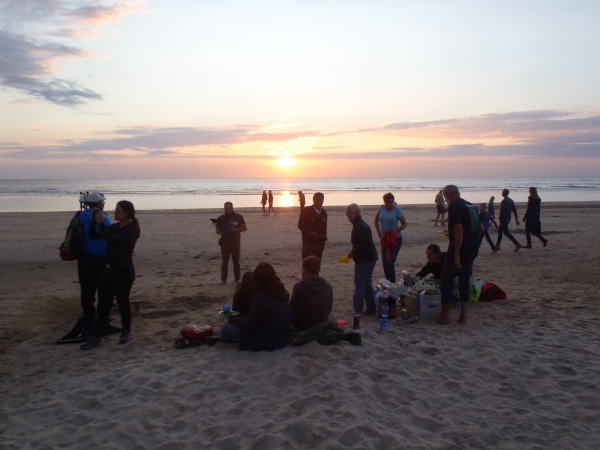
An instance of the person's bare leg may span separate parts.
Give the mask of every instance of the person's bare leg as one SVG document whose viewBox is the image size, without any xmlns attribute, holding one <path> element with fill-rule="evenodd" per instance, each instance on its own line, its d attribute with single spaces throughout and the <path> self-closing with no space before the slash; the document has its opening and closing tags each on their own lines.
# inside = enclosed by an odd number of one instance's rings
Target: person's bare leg
<svg viewBox="0 0 600 450">
<path fill-rule="evenodd" d="M 442 310 L 440 315 L 435 321 L 435 323 L 440 324 L 448 324 L 450 323 L 449 316 L 450 305 L 442 305 Z"/>
<path fill-rule="evenodd" d="M 458 321 L 458 323 L 462 325 L 466 325 L 467 323 L 468 302 L 461 302 L 461 312 Z"/>
<path fill-rule="evenodd" d="M 442 218 L 441 227 L 444 227 L 445 225 L 445 214 L 442 214 Z"/>
<path fill-rule="evenodd" d="M 438 222 L 440 215 L 440 213 L 438 212 L 435 220 L 434 227 L 437 227 L 438 226 Z"/>
</svg>

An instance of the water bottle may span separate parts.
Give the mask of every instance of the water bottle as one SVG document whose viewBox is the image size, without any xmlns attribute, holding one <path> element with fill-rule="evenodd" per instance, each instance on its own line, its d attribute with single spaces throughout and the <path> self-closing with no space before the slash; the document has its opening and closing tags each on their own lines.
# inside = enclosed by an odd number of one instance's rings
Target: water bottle
<svg viewBox="0 0 600 450">
<path fill-rule="evenodd" d="M 387 331 L 388 329 L 388 322 L 389 308 L 387 303 L 386 303 L 382 306 L 381 310 L 380 329 L 382 331 Z"/>
</svg>

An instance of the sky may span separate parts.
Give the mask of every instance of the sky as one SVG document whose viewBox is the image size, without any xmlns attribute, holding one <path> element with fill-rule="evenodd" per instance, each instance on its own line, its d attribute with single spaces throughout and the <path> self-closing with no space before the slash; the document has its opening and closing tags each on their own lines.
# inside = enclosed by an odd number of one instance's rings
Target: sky
<svg viewBox="0 0 600 450">
<path fill-rule="evenodd" d="M 137 0 L 0 0 L 0 178 L 179 178 L 316 177 L 480 177 L 599 176 L 600 159 L 600 1 L 373 0 L 267 1 Z"/>
</svg>

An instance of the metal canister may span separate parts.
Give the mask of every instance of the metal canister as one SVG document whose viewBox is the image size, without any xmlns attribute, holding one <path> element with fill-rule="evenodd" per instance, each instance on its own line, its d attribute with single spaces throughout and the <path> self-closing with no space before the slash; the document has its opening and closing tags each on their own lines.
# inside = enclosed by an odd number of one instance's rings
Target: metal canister
<svg viewBox="0 0 600 450">
<path fill-rule="evenodd" d="M 353 329 L 360 329 L 359 325 L 360 315 L 355 315 L 353 321 Z"/>
</svg>

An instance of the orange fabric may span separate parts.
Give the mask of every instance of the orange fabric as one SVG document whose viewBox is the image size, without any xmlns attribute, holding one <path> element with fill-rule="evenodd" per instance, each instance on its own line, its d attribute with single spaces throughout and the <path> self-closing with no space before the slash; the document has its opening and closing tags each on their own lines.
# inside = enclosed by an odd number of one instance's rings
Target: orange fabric
<svg viewBox="0 0 600 450">
<path fill-rule="evenodd" d="M 386 258 L 388 261 L 391 260 L 391 251 L 396 247 L 397 243 L 397 230 L 391 229 L 384 233 L 384 235 L 380 238 L 382 247 L 386 250 Z"/>
</svg>

